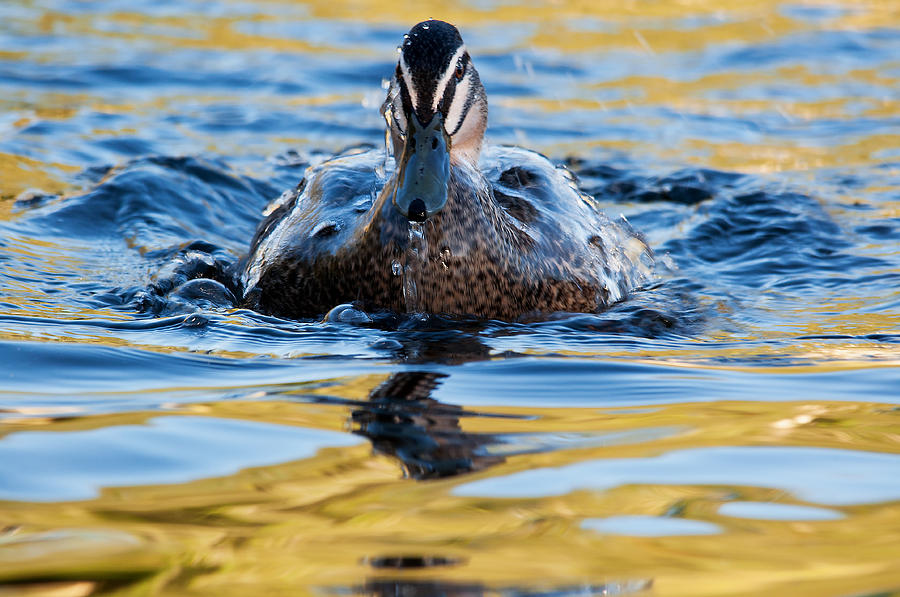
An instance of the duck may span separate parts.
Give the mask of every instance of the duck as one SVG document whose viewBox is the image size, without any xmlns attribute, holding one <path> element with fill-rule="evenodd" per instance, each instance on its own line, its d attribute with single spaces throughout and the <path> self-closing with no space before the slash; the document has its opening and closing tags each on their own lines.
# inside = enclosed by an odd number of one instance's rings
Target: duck
<svg viewBox="0 0 900 597">
<path fill-rule="evenodd" d="M 579 190 L 575 176 L 537 152 L 518 147 L 485 144 L 489 102 L 479 74 L 456 26 L 432 18 L 414 25 L 402 40 L 382 111 L 386 124 L 385 148 L 347 151 L 306 170 L 303 181 L 267 206 L 240 271 L 244 306 L 267 314 L 294 319 L 322 317 L 338 305 L 350 305 L 364 312 L 414 313 L 515 321 L 561 312 L 594 313 L 622 300 L 649 279 L 653 256 L 646 242 L 623 218 L 613 221 L 604 214 L 595 198 Z"/>
</svg>

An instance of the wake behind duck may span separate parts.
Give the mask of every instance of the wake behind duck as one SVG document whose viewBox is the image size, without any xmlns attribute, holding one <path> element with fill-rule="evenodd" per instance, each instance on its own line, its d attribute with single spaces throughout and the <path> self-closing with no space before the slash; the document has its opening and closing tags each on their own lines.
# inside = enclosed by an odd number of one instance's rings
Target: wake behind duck
<svg viewBox="0 0 900 597">
<path fill-rule="evenodd" d="M 613 222 L 600 212 L 594 199 L 579 191 L 571 174 L 535 152 L 513 147 L 482 147 L 487 120 L 487 96 L 458 30 L 446 22 L 431 20 L 416 24 L 405 37 L 383 109 L 395 159 L 379 150 L 342 155 L 309 170 L 300 185 L 271 205 L 254 238 L 242 272 L 245 305 L 285 318 L 315 317 L 342 303 L 353 303 L 365 311 L 427 312 L 509 320 L 557 311 L 595 312 L 621 299 L 647 279 L 651 259 L 648 247 L 626 223 Z"/>
</svg>

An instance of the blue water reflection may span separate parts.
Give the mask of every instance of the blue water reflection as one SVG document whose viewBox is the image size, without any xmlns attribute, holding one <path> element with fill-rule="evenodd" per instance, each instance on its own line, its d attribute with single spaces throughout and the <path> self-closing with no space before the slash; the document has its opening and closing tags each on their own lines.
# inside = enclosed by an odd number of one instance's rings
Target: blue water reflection
<svg viewBox="0 0 900 597">
<path fill-rule="evenodd" d="M 475 481 L 457 487 L 453 493 L 462 496 L 485 496 L 511 498 L 529 498 L 562 495 L 581 489 L 601 491 L 628 484 L 746 486 L 780 488 L 805 501 L 829 505 L 853 505 L 886 502 L 900 499 L 900 476 L 887 473 L 900 470 L 900 455 L 820 448 L 759 446 L 702 448 L 673 451 L 657 457 L 595 460 L 552 469 L 535 469 L 506 476 Z"/>
<path fill-rule="evenodd" d="M 148 420 L 145 425 L 123 425 L 84 431 L 60 432 L 20 432 L 7 435 L 0 443 L 0 500 L 45 501 L 81 500 L 95 497 L 103 487 L 151 484 L 180 483 L 202 478 L 228 475 L 248 467 L 261 466 L 310 457 L 322 448 L 350 446 L 362 443 L 360 439 L 348 434 L 246 421 L 194 416 L 189 417 L 161 416 Z"/>
</svg>

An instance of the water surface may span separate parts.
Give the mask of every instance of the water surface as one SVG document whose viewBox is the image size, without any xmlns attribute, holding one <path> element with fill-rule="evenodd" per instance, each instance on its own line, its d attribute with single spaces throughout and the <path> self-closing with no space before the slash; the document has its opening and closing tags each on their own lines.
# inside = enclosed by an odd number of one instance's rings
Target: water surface
<svg viewBox="0 0 900 597">
<path fill-rule="evenodd" d="M 617 3 L 417 3 L 87 2 L 59 0 L 0 4 L 0 481 L 0 584 L 67 595 L 422 594 L 886 595 L 900 592 L 900 89 L 900 14 L 895 2 Z M 612 217 L 623 216 L 646 236 L 658 259 L 652 283 L 602 314 L 558 314 L 536 322 L 467 321 L 385 314 L 366 324 L 282 320 L 234 307 L 226 297 L 182 286 L 184 272 L 214 276 L 243 255 L 266 204 L 302 179 L 305 168 L 348 146 L 384 143 L 380 106 L 399 40 L 412 24 L 432 15 L 459 25 L 490 97 L 489 142 L 528 146 L 569 167 Z"/>
</svg>

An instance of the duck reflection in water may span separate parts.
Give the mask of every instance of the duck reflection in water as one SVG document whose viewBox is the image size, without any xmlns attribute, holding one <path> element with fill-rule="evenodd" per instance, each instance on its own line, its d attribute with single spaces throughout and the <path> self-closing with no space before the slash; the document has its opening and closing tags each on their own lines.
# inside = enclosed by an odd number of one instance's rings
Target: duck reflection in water
<svg viewBox="0 0 900 597">
<path fill-rule="evenodd" d="M 461 406 L 438 402 L 430 396 L 446 375 L 432 372 L 413 371 L 396 373 L 374 389 L 369 396 L 370 404 L 353 411 L 354 433 L 367 437 L 376 451 L 399 459 L 409 477 L 420 480 L 448 477 L 480 470 L 506 461 L 503 455 L 489 453 L 490 444 L 501 443 L 501 439 L 489 434 L 465 433 L 459 422 L 464 416 L 489 416 L 465 411 Z M 378 572 L 378 577 L 369 579 L 364 586 L 332 588 L 333 593 L 364 595 L 376 597 L 475 597 L 485 595 L 501 595 L 509 597 L 536 597 L 540 596 L 571 597 L 590 595 L 627 595 L 644 592 L 652 586 L 652 579 L 641 579 L 597 584 L 577 583 L 541 587 L 529 586 L 511 586 L 497 587 L 474 583 L 383 577 L 390 569 L 404 575 L 417 570 L 453 567 L 465 564 L 465 558 L 403 553 L 369 557 L 364 562 Z"/>
<path fill-rule="evenodd" d="M 492 434 L 468 433 L 463 430 L 461 420 L 466 417 L 503 416 L 469 411 L 458 405 L 443 403 L 432 396 L 448 376 L 438 371 L 399 371 L 371 390 L 367 402 L 353 410 L 351 416 L 355 433 L 369 439 L 376 451 L 400 460 L 409 478 L 420 480 L 443 478 L 481 470 L 505 461 L 505 454 L 520 454 L 534 450 L 492 450 L 491 446 L 505 443 L 509 438 Z M 645 592 L 653 586 L 652 579 L 635 579 L 607 582 L 579 582 L 549 583 L 545 586 L 490 586 L 479 583 L 454 582 L 437 579 L 390 578 L 391 570 L 404 575 L 417 571 L 450 568 L 466 565 L 466 558 L 430 553 L 380 553 L 363 560 L 377 575 L 361 586 L 329 588 L 329 593 L 381 596 L 434 597 L 473 597 L 491 594 L 512 597 L 607 595 L 629 595 Z M 444 346 L 442 361 L 455 363 L 482 360 L 488 357 L 488 348 L 473 335 L 457 334 L 415 334 L 405 340 L 401 357 L 408 362 L 434 362 L 433 357 Z"/>
<path fill-rule="evenodd" d="M 492 435 L 467 433 L 462 430 L 459 419 L 468 416 L 487 416 L 466 412 L 461 406 L 442 403 L 432 398 L 431 393 L 440 384 L 444 374 L 421 371 L 395 373 L 370 393 L 368 406 L 353 411 L 351 415 L 355 433 L 368 438 L 376 451 L 399 459 L 409 477 L 416 479 L 427 479 L 451 476 L 483 469 L 504 461 L 502 456 L 490 454 L 486 447 L 496 441 Z"/>
</svg>

